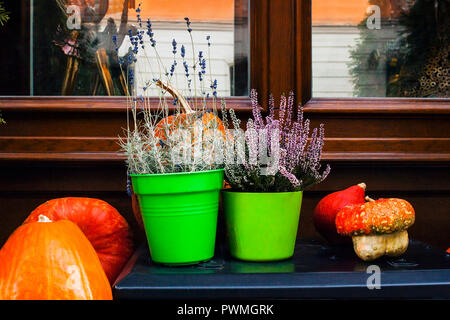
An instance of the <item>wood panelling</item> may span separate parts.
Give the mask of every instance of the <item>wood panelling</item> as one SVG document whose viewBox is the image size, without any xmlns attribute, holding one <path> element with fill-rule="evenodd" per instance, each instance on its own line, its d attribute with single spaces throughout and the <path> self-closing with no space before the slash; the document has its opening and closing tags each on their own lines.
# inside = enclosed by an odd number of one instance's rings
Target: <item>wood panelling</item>
<svg viewBox="0 0 450 320">
<path fill-rule="evenodd" d="M 324 152 L 324 159 L 335 161 L 366 161 L 371 160 L 390 161 L 450 161 L 450 107 L 445 99 L 428 100 L 420 99 L 406 101 L 393 99 L 383 102 L 375 100 L 361 99 L 319 100 L 313 99 L 304 106 L 305 116 L 311 120 L 311 125 L 315 127 L 324 122 L 326 138 Z M 9 98 L 3 100 L 0 105 L 8 124 L 0 126 L 0 160 L 34 160 L 121 161 L 125 158 L 118 154 L 119 148 L 118 139 L 126 125 L 126 101 L 121 98 L 96 99 L 90 98 L 71 99 L 65 98 Z M 239 116 L 245 120 L 249 116 L 250 108 L 248 99 L 236 98 L 227 100 L 227 106 L 235 109 Z"/>
<path fill-rule="evenodd" d="M 127 102 L 132 98 L 126 97 L 76 97 L 60 96 L 50 97 L 41 96 L 37 97 L 1 97 L 0 102 L 0 109 L 5 111 L 16 112 L 57 112 L 61 113 L 65 112 L 74 113 L 87 113 L 96 114 L 117 112 L 121 113 L 125 113 L 127 109 Z M 246 112 L 250 111 L 250 102 L 248 98 L 244 97 L 232 97 L 225 99 L 228 107 L 234 109 L 239 112 Z M 149 103 L 152 108 L 157 109 L 160 101 L 158 97 L 153 98 L 149 98 Z M 212 98 L 206 100 L 208 108 L 212 108 L 213 104 Z M 215 106 L 220 109 L 220 101 L 215 101 Z M 169 110 L 176 108 L 171 105 L 171 101 L 168 101 L 169 106 Z"/>
<path fill-rule="evenodd" d="M 325 114 L 329 113 L 338 114 L 354 114 L 359 116 L 365 114 L 371 114 L 384 115 L 388 114 L 395 115 L 399 115 L 403 117 L 408 117 L 424 115 L 428 116 L 435 115 L 450 115 L 450 99 L 444 98 L 350 98 L 337 98 L 333 99 L 327 98 L 315 98 L 308 101 L 305 107 L 305 109 L 312 113 L 320 113 Z"/>
<path fill-rule="evenodd" d="M 3 154 L 8 153 L 40 153 L 43 151 L 50 153 L 66 152 L 73 153 L 82 151 L 88 153 L 98 152 L 113 153 L 118 153 L 119 139 L 111 137 L 31 137 L 27 136 L 21 137 L 14 136 L 10 137 L 0 137 L 0 148 Z M 346 151 L 353 152 L 372 152 L 382 150 L 386 153 L 398 152 L 401 150 L 407 150 L 413 154 L 421 153 L 446 154 L 450 154 L 450 138 L 348 138 L 325 138 L 325 152 L 329 157 L 335 153 L 341 153 Z"/>
<path fill-rule="evenodd" d="M 347 162 L 369 161 L 394 162 L 406 162 L 423 161 L 433 163 L 450 161 L 450 104 L 448 99 L 361 99 L 312 99 L 304 107 L 306 116 L 311 119 L 311 123 L 315 127 L 321 123 L 325 124 L 325 136 L 324 159 Z"/>
<path fill-rule="evenodd" d="M 367 194 L 373 198 L 384 197 L 397 197 L 404 198 L 412 203 L 416 211 L 416 223 L 410 230 L 411 237 L 444 249 L 450 246 L 449 220 L 450 216 L 448 209 L 450 205 L 450 164 L 430 165 L 426 163 L 405 163 L 355 162 L 331 162 L 332 170 L 329 176 L 324 182 L 305 191 L 300 220 L 299 237 L 319 237 L 313 226 L 312 219 L 313 210 L 318 201 L 327 194 L 361 182 L 367 183 Z M 108 163 L 100 162 L 72 163 L 32 161 L 33 162 L 20 162 L 0 163 L 0 198 L 2 222 L 0 229 L 0 245 L 4 242 L 14 229 L 18 227 L 32 210 L 40 204 L 50 199 L 67 196 L 83 196 L 103 199 L 117 208 L 127 219 L 134 231 L 136 242 L 145 242 L 144 233 L 138 227 L 132 212 L 131 201 L 126 192 L 126 168 L 122 161 Z M 217 231 L 222 242 L 225 232 L 222 223 Z"/>
</svg>

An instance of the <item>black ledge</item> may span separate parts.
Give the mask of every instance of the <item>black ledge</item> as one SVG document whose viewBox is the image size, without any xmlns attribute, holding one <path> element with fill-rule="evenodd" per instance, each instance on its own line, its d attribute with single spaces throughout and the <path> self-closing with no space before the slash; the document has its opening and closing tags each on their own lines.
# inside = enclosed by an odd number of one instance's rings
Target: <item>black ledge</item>
<svg viewBox="0 0 450 320">
<path fill-rule="evenodd" d="M 220 247 L 216 249 L 216 256 L 210 261 L 193 266 L 177 267 L 162 266 L 151 262 L 148 247 L 144 244 L 134 254 L 120 275 L 113 288 L 115 299 L 174 299 L 178 300 L 201 299 L 383 299 L 450 299 L 450 255 L 417 241 L 411 240 L 407 251 L 403 256 L 394 258 L 384 257 L 371 262 L 365 262 L 356 257 L 351 246 L 330 246 L 324 245 L 315 240 L 306 240 L 298 239 L 294 256 L 290 259 L 277 262 L 247 262 L 235 260 L 228 255 L 226 248 Z M 376 277 L 368 267 L 372 265 L 380 268 L 380 289 L 369 289 L 367 283 L 374 285 L 372 279 Z"/>
</svg>

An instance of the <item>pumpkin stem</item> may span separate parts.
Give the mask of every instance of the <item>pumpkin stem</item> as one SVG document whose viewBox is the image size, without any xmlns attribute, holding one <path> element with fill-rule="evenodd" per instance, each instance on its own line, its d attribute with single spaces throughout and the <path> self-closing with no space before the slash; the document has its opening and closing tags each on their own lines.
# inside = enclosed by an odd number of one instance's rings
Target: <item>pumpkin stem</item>
<svg viewBox="0 0 450 320">
<path fill-rule="evenodd" d="M 41 215 L 38 216 L 38 222 L 52 222 L 52 220 L 51 220 L 46 216 L 41 214 Z"/>
<path fill-rule="evenodd" d="M 187 101 L 185 99 L 174 87 L 169 84 L 164 83 L 159 80 L 156 83 L 156 85 L 170 93 L 174 98 L 178 99 L 178 101 L 183 108 L 186 114 L 190 114 L 194 113 L 194 112 Z"/>
<path fill-rule="evenodd" d="M 365 183 L 364 182 L 357 185 L 362 188 L 364 190 L 366 190 L 366 186 L 367 187 Z"/>
<path fill-rule="evenodd" d="M 368 196 L 366 196 L 365 199 L 366 201 L 370 202 L 374 202 L 376 201 Z"/>
</svg>

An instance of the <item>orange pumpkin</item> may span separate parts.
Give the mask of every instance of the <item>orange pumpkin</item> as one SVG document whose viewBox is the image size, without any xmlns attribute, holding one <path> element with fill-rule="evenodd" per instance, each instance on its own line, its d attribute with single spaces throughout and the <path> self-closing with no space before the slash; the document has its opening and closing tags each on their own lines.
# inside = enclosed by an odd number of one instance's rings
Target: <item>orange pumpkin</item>
<svg viewBox="0 0 450 320">
<path fill-rule="evenodd" d="M 176 115 L 171 115 L 159 121 L 156 127 L 155 133 L 155 137 L 159 138 L 163 143 L 167 140 L 167 133 L 171 134 L 174 131 L 178 129 L 183 129 L 183 127 L 193 127 L 188 125 L 191 120 L 192 114 L 178 114 Z M 216 129 L 225 137 L 225 129 L 223 124 L 219 117 L 217 117 L 214 113 L 210 112 L 205 112 L 198 115 L 199 120 L 201 118 L 202 122 L 203 130 Z"/>
<path fill-rule="evenodd" d="M 156 127 L 155 136 L 164 144 L 167 138 L 167 133 L 169 134 L 178 129 L 191 128 L 194 120 L 197 119 L 201 119 L 204 130 L 213 129 L 219 130 L 225 138 L 226 133 L 225 128 L 221 120 L 214 113 L 209 111 L 196 113 L 178 90 L 170 84 L 162 82 L 158 80 L 155 84 L 160 87 L 172 95 L 178 102 L 185 113 L 182 113 L 166 117 L 159 121 Z M 193 132 L 194 136 L 195 132 Z"/>
<path fill-rule="evenodd" d="M 65 198 L 53 199 L 42 204 L 35 209 L 23 223 L 35 222 L 41 214 L 46 215 L 50 220 L 55 221 L 65 219 L 72 221 L 81 229 L 96 251 L 106 274 L 112 284 L 133 252 L 132 234 L 127 222 L 116 209 L 104 201 L 97 199 L 78 197 L 67 197 Z"/>
<path fill-rule="evenodd" d="M 20 226 L 9 238 L 0 251 L 0 300 L 112 300 L 112 293 L 110 285 L 96 253 L 90 242 L 76 225 L 70 221 L 64 220 L 53 222 L 41 214 L 38 222 L 33 222 Z"/>
</svg>

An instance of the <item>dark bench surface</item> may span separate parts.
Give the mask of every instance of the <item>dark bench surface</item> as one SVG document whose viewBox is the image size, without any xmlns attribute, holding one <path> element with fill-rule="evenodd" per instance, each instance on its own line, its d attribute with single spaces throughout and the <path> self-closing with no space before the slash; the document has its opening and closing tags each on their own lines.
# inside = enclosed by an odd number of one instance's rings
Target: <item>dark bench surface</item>
<svg viewBox="0 0 450 320">
<path fill-rule="evenodd" d="M 294 256 L 290 259 L 278 262 L 262 263 L 238 261 L 228 256 L 226 248 L 216 248 L 216 255 L 213 260 L 193 266 L 177 267 L 166 267 L 151 262 L 148 247 L 144 245 L 137 250 L 128 263 L 114 286 L 115 299 L 238 299 L 243 298 L 256 299 L 336 298 L 340 299 L 353 298 L 429 298 L 450 299 L 450 255 L 417 241 L 410 240 L 408 251 L 403 256 L 394 258 L 384 257 L 372 262 L 364 262 L 356 256 L 351 245 L 346 247 L 333 247 L 324 245 L 315 240 L 299 240 L 297 242 Z M 368 289 L 367 284 L 368 278 L 374 275 L 366 270 L 371 265 L 377 265 L 381 271 L 380 277 L 381 289 Z"/>
</svg>

